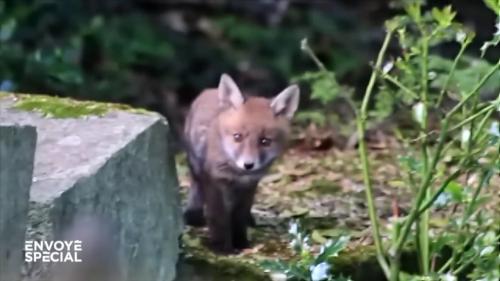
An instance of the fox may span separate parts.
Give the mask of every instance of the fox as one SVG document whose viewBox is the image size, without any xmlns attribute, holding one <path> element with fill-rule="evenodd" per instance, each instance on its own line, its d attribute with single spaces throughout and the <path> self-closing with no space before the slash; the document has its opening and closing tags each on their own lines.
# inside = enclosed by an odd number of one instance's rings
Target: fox
<svg viewBox="0 0 500 281">
<path fill-rule="evenodd" d="M 284 153 L 289 138 L 292 119 L 299 105 L 299 87 L 294 84 L 287 87 L 272 99 L 244 94 L 229 75 L 224 73 L 220 78 L 218 88 L 204 89 L 192 103 L 186 117 L 183 133 L 191 179 L 187 203 L 183 213 L 185 223 L 195 227 L 208 226 L 209 245 L 215 252 L 229 253 L 250 247 L 246 228 L 255 226 L 255 221 L 251 214 L 251 210 L 258 184 L 276 159 Z"/>
</svg>

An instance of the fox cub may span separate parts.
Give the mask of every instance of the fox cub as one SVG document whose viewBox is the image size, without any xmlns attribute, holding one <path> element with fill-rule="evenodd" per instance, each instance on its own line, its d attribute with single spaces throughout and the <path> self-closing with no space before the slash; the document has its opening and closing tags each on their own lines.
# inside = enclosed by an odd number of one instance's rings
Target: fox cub
<svg viewBox="0 0 500 281">
<path fill-rule="evenodd" d="M 184 212 L 184 218 L 187 225 L 200 226 L 208 224 L 211 245 L 214 250 L 225 253 L 248 247 L 247 226 L 254 226 L 251 210 L 257 185 L 275 159 L 283 153 L 289 133 L 290 122 L 299 104 L 299 88 L 295 85 L 290 86 L 271 99 L 243 95 L 238 87 L 230 76 L 223 73 L 217 89 L 207 89 L 196 98 L 192 104 L 185 123 L 184 135 L 191 175 L 191 184 L 187 206 Z"/>
</svg>

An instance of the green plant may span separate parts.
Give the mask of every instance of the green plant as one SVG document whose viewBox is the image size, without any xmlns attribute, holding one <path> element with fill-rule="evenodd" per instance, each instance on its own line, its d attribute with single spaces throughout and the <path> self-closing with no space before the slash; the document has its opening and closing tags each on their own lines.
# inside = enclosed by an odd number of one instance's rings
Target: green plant
<svg viewBox="0 0 500 281">
<path fill-rule="evenodd" d="M 262 262 L 261 266 L 267 271 L 272 273 L 273 279 L 278 280 L 316 281 L 347 281 L 351 279 L 341 276 L 335 276 L 332 272 L 331 260 L 335 258 L 346 246 L 349 240 L 349 236 L 341 236 L 334 240 L 329 240 L 319 246 L 319 250 L 311 244 L 311 240 L 309 236 L 297 221 L 293 221 L 290 225 L 289 232 L 291 239 L 290 245 L 296 256 L 293 260 L 289 261 L 273 260 L 269 260 Z"/>
<path fill-rule="evenodd" d="M 166 43 L 143 15 L 135 13 L 129 13 L 122 16 L 105 16 L 103 11 L 91 13 L 85 3 L 78 1 L 42 1 L 38 0 L 20 1 L 6 1 L 0 0 L 0 81 L 4 90 L 29 92 L 33 91 L 101 100 L 105 99 L 114 101 L 130 99 L 138 83 L 133 79 L 135 68 L 140 67 L 158 68 L 158 62 L 167 61 L 172 57 L 172 48 Z"/>
<path fill-rule="evenodd" d="M 495 100 L 489 102 L 480 100 L 480 91 L 491 77 L 499 74 L 500 60 L 488 67 L 486 72 L 464 90 L 455 84 L 458 93 L 451 93 L 457 68 L 465 50 L 473 39 L 473 34 L 454 21 L 455 14 L 449 6 L 423 13 L 421 1 L 405 1 L 406 15 L 399 16 L 387 22 L 386 27 L 387 31 L 384 43 L 379 53 L 357 117 L 358 133 L 360 139 L 359 152 L 362 162 L 366 196 L 379 263 L 388 280 L 453 280 L 467 271 L 470 279 L 477 280 L 497 280 L 500 276 L 500 260 L 498 256 L 498 228 L 488 212 L 482 209 L 480 203 L 482 191 L 488 186 L 492 174 L 498 173 L 500 166 L 500 143 L 498 135 L 498 124 L 490 119 L 492 114 L 500 109 L 500 95 L 497 88 Z M 369 112 L 368 105 L 378 80 L 382 91 L 389 90 L 388 84 L 395 87 L 392 97 L 396 100 L 412 106 L 415 121 L 419 126 L 419 138 L 405 141 L 414 145 L 408 147 L 404 158 L 415 164 L 407 172 L 406 184 L 415 192 L 415 199 L 407 216 L 393 219 L 388 249 L 382 242 L 379 219 L 374 206 L 370 164 L 364 139 Z M 452 38 L 453 33 L 461 47 L 445 77 L 439 91 L 431 90 L 431 82 L 437 75 L 428 70 L 433 58 L 429 53 L 430 47 Z M 444 194 L 448 194 L 464 209 L 463 214 L 452 212 L 453 218 L 460 218 L 458 226 L 453 220 L 435 237 L 431 236 L 430 214 L 439 198 Z M 414 244 L 420 267 L 419 273 L 414 276 L 401 271 L 401 255 L 404 248 Z M 389 43 L 396 33 L 404 54 L 383 66 L 384 57 Z M 431 145 L 430 135 L 428 114 L 432 110 L 441 113 L 439 133 L 436 146 Z M 457 145 L 463 150 L 453 156 L 458 160 L 453 172 L 447 172 L 440 168 L 446 155 Z M 445 245 L 451 248 L 451 254 L 441 266 L 436 263 Z M 443 112 L 440 107 L 445 95 L 456 101 L 450 110 Z M 464 186 L 456 180 L 461 176 L 468 179 L 474 175 L 478 179 L 475 187 L 466 181 Z"/>
<path fill-rule="evenodd" d="M 319 59 L 309 45 L 307 38 L 301 41 L 301 50 L 312 59 L 318 69 L 317 71 L 312 71 L 306 72 L 301 75 L 294 78 L 291 80 L 298 82 L 305 82 L 311 85 L 311 100 L 319 102 L 321 109 L 319 110 L 304 110 L 298 113 L 297 120 L 302 121 L 308 121 L 324 126 L 330 121 L 336 121 L 340 116 L 334 112 L 328 112 L 327 110 L 331 104 L 333 102 L 337 99 L 343 99 L 354 112 L 356 109 L 356 105 L 353 98 L 354 90 L 351 88 L 338 83 L 335 73 L 327 69 L 327 68 Z"/>
</svg>

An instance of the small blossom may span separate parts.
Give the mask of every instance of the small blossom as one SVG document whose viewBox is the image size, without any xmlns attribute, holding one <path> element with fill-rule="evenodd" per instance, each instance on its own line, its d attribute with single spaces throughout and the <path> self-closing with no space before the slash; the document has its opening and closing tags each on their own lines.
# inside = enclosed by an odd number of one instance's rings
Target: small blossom
<svg viewBox="0 0 500 281">
<path fill-rule="evenodd" d="M 324 280 L 328 278 L 328 273 L 331 267 L 328 263 L 324 262 L 323 262 L 319 264 L 311 267 L 311 280 L 314 281 L 319 281 Z"/>
<path fill-rule="evenodd" d="M 489 255 L 494 252 L 495 248 L 492 246 L 489 246 L 485 247 L 485 248 L 481 250 L 480 255 L 481 257 Z"/>
<path fill-rule="evenodd" d="M 422 102 L 420 102 L 413 106 L 414 117 L 417 122 L 421 125 L 424 124 L 425 121 L 427 117 L 427 114 L 425 106 Z"/>
<path fill-rule="evenodd" d="M 457 281 L 457 277 L 450 273 L 448 273 L 446 274 L 441 277 L 443 281 Z"/>
<path fill-rule="evenodd" d="M 383 74 L 385 74 L 389 73 L 392 69 L 394 65 L 394 62 L 392 61 L 387 62 L 383 67 L 382 70 Z"/>
<path fill-rule="evenodd" d="M 301 41 L 301 50 L 304 51 L 308 49 L 309 43 L 308 45 L 308 40 L 307 38 L 303 38 Z"/>
<path fill-rule="evenodd" d="M 466 39 L 466 33 L 463 31 L 459 31 L 458 33 L 457 31 L 456 37 L 457 38 L 455 38 L 457 42 L 461 43 L 465 41 L 464 40 Z"/>
<path fill-rule="evenodd" d="M 467 144 L 469 142 L 471 135 L 471 131 L 468 129 L 462 129 L 461 137 L 461 141 L 463 145 Z"/>
<path fill-rule="evenodd" d="M 274 281 L 286 281 L 287 279 L 287 278 L 286 274 L 282 273 L 271 273 L 270 276 L 271 280 Z"/>
<path fill-rule="evenodd" d="M 431 80 L 435 79 L 437 77 L 437 73 L 433 71 L 432 71 L 428 73 L 428 78 Z"/>
<path fill-rule="evenodd" d="M 489 129 L 489 133 L 494 136 L 499 137 L 500 137 L 500 133 L 499 122 L 497 121 L 493 121 Z"/>
<path fill-rule="evenodd" d="M 451 195 L 448 193 L 441 193 L 437 198 L 434 203 L 435 206 L 438 207 L 442 207 L 447 205 L 451 200 Z"/>
<path fill-rule="evenodd" d="M 306 236 L 302 242 L 302 246 L 303 250 L 308 251 L 311 249 L 310 242 L 309 244 L 310 240 L 308 236 L 307 237 Z"/>
<path fill-rule="evenodd" d="M 298 233 L 298 224 L 296 222 L 292 222 L 294 223 L 291 223 L 289 228 L 288 233 L 292 235 L 297 235 Z"/>
</svg>

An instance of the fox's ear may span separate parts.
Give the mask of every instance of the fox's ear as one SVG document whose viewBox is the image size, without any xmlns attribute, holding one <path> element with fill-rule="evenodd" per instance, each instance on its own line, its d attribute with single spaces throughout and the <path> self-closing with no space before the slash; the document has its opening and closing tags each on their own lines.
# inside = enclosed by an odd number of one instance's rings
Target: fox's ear
<svg viewBox="0 0 500 281">
<path fill-rule="evenodd" d="M 219 84 L 218 88 L 219 100 L 221 106 L 231 106 L 235 109 L 244 103 L 244 97 L 238 87 L 234 81 L 230 76 L 226 74 L 222 74 Z"/>
<path fill-rule="evenodd" d="M 275 97 L 271 102 L 271 106 L 276 116 L 277 115 L 282 115 L 289 119 L 292 119 L 298 107 L 300 91 L 298 85 L 291 85 L 284 90 Z"/>
</svg>

